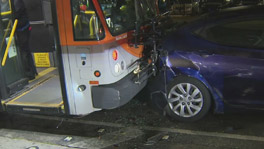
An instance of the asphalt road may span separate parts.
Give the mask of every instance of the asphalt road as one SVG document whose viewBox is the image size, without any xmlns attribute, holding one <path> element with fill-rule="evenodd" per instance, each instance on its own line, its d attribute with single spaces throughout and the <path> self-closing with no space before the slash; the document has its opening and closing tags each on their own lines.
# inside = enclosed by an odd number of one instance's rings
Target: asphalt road
<svg viewBox="0 0 264 149">
<path fill-rule="evenodd" d="M 238 111 L 234 110 L 221 115 L 210 114 L 200 121 L 191 123 L 183 123 L 175 121 L 155 111 L 145 103 L 135 99 L 126 105 L 120 108 L 112 110 L 105 110 L 93 113 L 84 117 L 61 117 L 34 115 L 29 115 L 1 113 L 0 118 L 0 140 L 1 148 L 11 148 L 12 140 L 16 142 L 18 148 L 24 148 L 18 145 L 17 139 L 27 140 L 26 144 L 36 145 L 40 148 L 104 148 L 108 149 L 117 148 L 129 148 L 133 149 L 138 148 L 171 148 L 175 149 L 180 148 L 253 148 L 264 148 L 264 121 L 263 116 L 264 112 L 260 111 Z M 3 138 L 9 139 L 5 141 Z"/>
</svg>

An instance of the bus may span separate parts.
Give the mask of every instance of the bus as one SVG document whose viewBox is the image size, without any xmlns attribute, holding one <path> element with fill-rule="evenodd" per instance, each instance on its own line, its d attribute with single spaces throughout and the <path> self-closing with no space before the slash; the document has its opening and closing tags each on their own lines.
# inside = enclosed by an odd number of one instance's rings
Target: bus
<svg viewBox="0 0 264 149">
<path fill-rule="evenodd" d="M 143 53 L 151 53 L 152 48 L 148 48 L 140 43 L 142 37 L 138 34 L 138 30 L 142 30 L 146 27 L 145 23 L 151 18 L 155 17 L 157 13 L 156 1 L 150 0 L 40 0 L 42 4 L 43 22 L 44 26 L 52 28 L 54 47 L 50 53 L 53 57 L 52 66 L 45 68 L 38 68 L 38 75 L 34 80 L 29 80 L 26 76 L 23 67 L 23 63 L 19 46 L 17 46 L 16 27 L 18 20 L 14 19 L 14 0 L 7 0 L 9 9 L 1 11 L 0 20 L 0 107 L 0 111 L 37 114 L 65 115 L 86 115 L 92 112 L 104 109 L 111 109 L 119 107 L 130 101 L 146 84 L 153 66 L 149 55 Z M 45 43 L 47 41 L 42 38 L 47 31 L 39 29 L 36 39 L 32 44 L 39 45 L 35 42 Z M 34 27 L 34 20 L 30 24 Z M 27 4 L 30 0 L 24 0 Z M 41 52 L 45 52 L 44 48 Z"/>
</svg>

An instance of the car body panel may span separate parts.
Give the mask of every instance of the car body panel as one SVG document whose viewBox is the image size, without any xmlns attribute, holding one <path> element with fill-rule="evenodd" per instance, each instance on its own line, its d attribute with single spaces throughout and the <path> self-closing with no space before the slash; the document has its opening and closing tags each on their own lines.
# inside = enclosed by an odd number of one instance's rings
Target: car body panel
<svg viewBox="0 0 264 149">
<path fill-rule="evenodd" d="M 233 10 L 220 13 L 216 13 L 209 15 L 203 19 L 201 19 L 186 26 L 164 39 L 163 48 L 168 51 L 167 65 L 173 70 L 176 75 L 183 74 L 193 77 L 204 83 L 211 93 L 215 102 L 215 112 L 223 112 L 223 102 L 233 105 L 247 105 L 248 107 L 257 108 L 264 106 L 264 100 L 262 96 L 262 86 L 264 83 L 264 53 L 263 49 L 251 48 L 244 48 L 228 46 L 223 45 L 206 40 L 193 34 L 192 31 L 205 26 L 204 29 L 208 26 L 212 26 L 228 22 L 234 22 L 242 20 L 264 19 L 264 6 L 259 6 L 257 7 L 252 7 L 250 12 L 247 8 L 243 8 L 239 11 L 233 11 Z"/>
</svg>

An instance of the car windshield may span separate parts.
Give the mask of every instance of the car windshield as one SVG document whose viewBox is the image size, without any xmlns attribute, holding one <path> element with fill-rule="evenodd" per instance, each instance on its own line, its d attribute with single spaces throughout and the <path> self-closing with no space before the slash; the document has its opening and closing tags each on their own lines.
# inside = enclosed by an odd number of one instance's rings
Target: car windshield
<svg viewBox="0 0 264 149">
<path fill-rule="evenodd" d="M 111 33 L 115 36 L 126 32 L 135 28 L 135 23 L 136 21 L 140 21 L 139 23 L 145 22 L 148 19 L 152 18 L 156 13 L 155 1 L 151 0 L 137 0 L 136 4 L 138 9 L 136 9 L 134 0 L 98 0 L 100 4 L 101 8 L 104 13 L 106 22 Z M 138 11 L 136 14 L 136 10 Z"/>
</svg>

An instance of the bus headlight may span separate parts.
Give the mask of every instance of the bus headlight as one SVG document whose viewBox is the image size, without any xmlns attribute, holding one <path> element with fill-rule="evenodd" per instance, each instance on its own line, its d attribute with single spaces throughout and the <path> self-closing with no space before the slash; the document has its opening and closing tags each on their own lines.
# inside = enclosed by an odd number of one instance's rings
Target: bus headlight
<svg viewBox="0 0 264 149">
<path fill-rule="evenodd" d="M 117 65 L 116 63 L 114 67 L 115 73 L 119 73 L 121 70 L 121 66 L 118 62 Z"/>
</svg>

